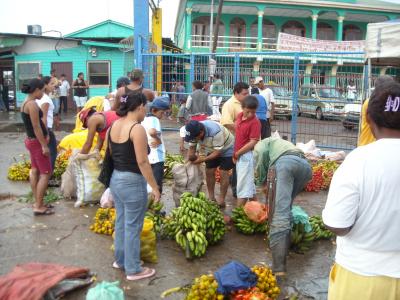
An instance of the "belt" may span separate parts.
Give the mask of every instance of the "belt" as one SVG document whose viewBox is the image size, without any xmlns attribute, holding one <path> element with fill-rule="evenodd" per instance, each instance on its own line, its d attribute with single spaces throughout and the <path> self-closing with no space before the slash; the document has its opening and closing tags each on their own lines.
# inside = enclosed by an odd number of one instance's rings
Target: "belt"
<svg viewBox="0 0 400 300">
<path fill-rule="evenodd" d="M 305 159 L 305 155 L 303 153 L 295 151 L 287 151 L 289 152 L 285 152 L 282 156 L 285 156 L 290 155 L 299 157 Z"/>
</svg>

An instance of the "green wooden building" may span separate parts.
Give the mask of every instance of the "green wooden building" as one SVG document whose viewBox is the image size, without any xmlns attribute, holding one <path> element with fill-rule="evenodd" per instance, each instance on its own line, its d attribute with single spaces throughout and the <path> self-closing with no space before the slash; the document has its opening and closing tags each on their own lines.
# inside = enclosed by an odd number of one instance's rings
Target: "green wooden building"
<svg viewBox="0 0 400 300">
<path fill-rule="evenodd" d="M 20 92 L 21 85 L 26 81 L 36 77 L 40 74 L 49 75 L 51 69 L 55 69 L 57 76 L 65 73 L 71 84 L 79 72 L 83 72 L 89 83 L 89 97 L 101 95 L 102 96 L 115 89 L 116 81 L 119 77 L 127 74 L 133 67 L 133 51 L 129 37 L 133 36 L 133 27 L 110 20 L 102 22 L 61 37 L 50 37 L 41 35 L 29 34 L 0 33 L 0 82 L 8 86 L 11 92 L 15 97 L 17 105 L 21 103 L 26 96 Z M 73 106 L 72 97 L 68 102 Z"/>
</svg>

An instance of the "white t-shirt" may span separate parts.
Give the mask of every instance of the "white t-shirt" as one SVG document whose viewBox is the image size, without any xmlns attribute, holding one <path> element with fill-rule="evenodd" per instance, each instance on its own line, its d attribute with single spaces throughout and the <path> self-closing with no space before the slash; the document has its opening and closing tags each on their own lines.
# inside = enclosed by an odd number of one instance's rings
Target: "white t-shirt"
<svg viewBox="0 0 400 300">
<path fill-rule="evenodd" d="M 59 88 L 60 92 L 60 96 L 67 96 L 68 94 L 69 88 L 70 90 L 70 85 L 68 81 L 67 80 L 63 80 Z"/>
<path fill-rule="evenodd" d="M 43 94 L 43 96 L 40 100 L 36 100 L 36 102 L 41 109 L 42 107 L 42 105 L 46 103 L 50 104 L 49 105 L 49 107 L 47 115 L 47 128 L 52 128 L 53 126 L 53 121 L 54 107 L 55 109 L 53 102 L 50 97 L 46 94 Z"/>
<path fill-rule="evenodd" d="M 275 102 L 273 92 L 271 89 L 267 88 L 266 88 L 263 90 L 259 89 L 260 95 L 262 95 L 266 100 L 268 108 L 267 115 L 268 120 L 270 117 L 271 107 L 273 106 L 270 104 Z"/>
<path fill-rule="evenodd" d="M 149 156 L 148 156 L 150 164 L 154 164 L 156 163 L 165 161 L 165 154 L 166 152 L 164 143 L 161 130 L 161 126 L 160 122 L 158 118 L 154 116 L 148 116 L 144 118 L 144 119 L 141 123 L 142 126 L 146 129 L 148 141 L 151 150 Z M 152 148 L 150 145 L 153 139 L 148 133 L 153 127 L 157 132 L 158 136 L 161 140 L 161 144 L 156 148 Z"/>
<path fill-rule="evenodd" d="M 325 208 L 322 213 L 324 223 L 333 228 L 347 228 L 353 225 L 349 233 L 342 237 L 337 237 L 336 262 L 345 268 L 355 273 L 366 276 L 377 276 L 382 275 L 396 278 L 400 278 L 400 150 L 400 139 L 381 139 L 373 143 L 358 148 L 351 152 L 335 173 L 332 180 Z"/>
<path fill-rule="evenodd" d="M 352 86 L 351 85 L 347 86 L 347 99 L 351 100 L 355 100 L 356 96 L 356 92 L 357 92 L 356 86 Z"/>
</svg>

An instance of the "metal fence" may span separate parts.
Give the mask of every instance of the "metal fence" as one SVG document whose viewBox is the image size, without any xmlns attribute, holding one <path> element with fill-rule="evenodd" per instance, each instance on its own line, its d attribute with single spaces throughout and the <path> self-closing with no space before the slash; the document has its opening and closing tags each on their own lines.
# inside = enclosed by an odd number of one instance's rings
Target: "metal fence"
<svg viewBox="0 0 400 300">
<path fill-rule="evenodd" d="M 250 83 L 253 77 L 262 76 L 268 88 L 272 89 L 275 99 L 275 117 L 272 123 L 273 131 L 277 130 L 281 136 L 285 136 L 294 143 L 300 142 L 305 143 L 311 140 L 315 140 L 318 147 L 322 149 L 337 149 L 350 150 L 356 147 L 358 135 L 358 126 L 365 85 L 368 81 L 362 53 L 310 53 L 276 52 L 246 52 L 234 53 L 229 52 L 216 54 L 204 53 L 178 54 L 164 53 L 144 53 L 142 59 L 146 79 L 145 86 L 169 94 L 172 100 L 181 99 L 177 94 L 188 95 L 193 91 L 191 84 L 195 79 L 206 83 L 211 81 L 206 88 L 212 83 L 212 75 L 218 74 L 224 83 L 224 92 L 221 96 L 226 100 L 231 98 L 234 84 L 240 81 Z M 387 70 L 374 68 L 371 75 L 373 79 Z M 162 74 L 157 74 L 157 65 L 160 61 L 162 65 Z M 177 90 L 177 82 L 185 88 Z M 391 74 L 398 71 L 390 70 Z"/>
</svg>

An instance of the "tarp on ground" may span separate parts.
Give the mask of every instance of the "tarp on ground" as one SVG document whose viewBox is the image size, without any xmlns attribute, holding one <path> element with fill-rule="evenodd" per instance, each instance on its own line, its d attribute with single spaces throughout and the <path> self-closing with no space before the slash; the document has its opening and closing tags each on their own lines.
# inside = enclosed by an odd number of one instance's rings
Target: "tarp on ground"
<svg viewBox="0 0 400 300">
<path fill-rule="evenodd" d="M 371 59 L 372 66 L 373 65 L 395 66 L 400 67 L 400 19 L 393 20 L 379 23 L 372 23 L 368 24 L 367 30 L 366 43 L 365 51 L 366 59 Z"/>
</svg>

